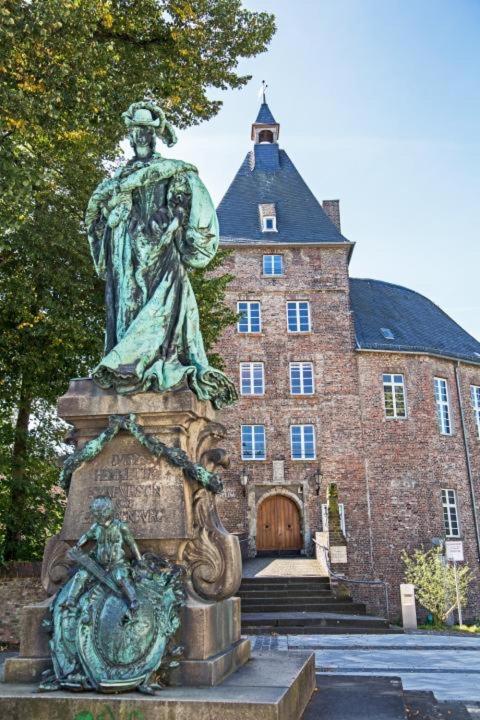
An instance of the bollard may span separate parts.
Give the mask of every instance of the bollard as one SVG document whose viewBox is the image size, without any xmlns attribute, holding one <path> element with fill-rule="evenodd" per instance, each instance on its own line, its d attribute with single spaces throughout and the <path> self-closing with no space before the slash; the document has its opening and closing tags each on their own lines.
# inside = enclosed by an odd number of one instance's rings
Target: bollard
<svg viewBox="0 0 480 720">
<path fill-rule="evenodd" d="M 402 610 L 402 621 L 404 629 L 417 629 L 417 621 L 415 599 L 415 585 L 406 583 L 404 584 L 400 584 L 401 606 Z"/>
</svg>

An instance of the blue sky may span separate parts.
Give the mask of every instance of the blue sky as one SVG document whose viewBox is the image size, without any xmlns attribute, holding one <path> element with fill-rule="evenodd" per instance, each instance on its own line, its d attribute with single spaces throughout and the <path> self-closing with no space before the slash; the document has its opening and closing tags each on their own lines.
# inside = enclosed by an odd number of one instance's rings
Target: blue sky
<svg viewBox="0 0 480 720">
<path fill-rule="evenodd" d="M 267 100 L 277 121 L 281 124 L 280 141 L 319 200 L 340 198 L 343 233 L 356 244 L 351 263 L 351 276 L 383 279 L 415 289 L 438 304 L 468 331 L 480 339 L 480 309 L 479 286 L 480 247 L 478 226 L 480 159 L 480 0 L 256 0 L 245 0 L 246 8 L 275 12 L 278 29 L 267 53 L 241 63 L 240 70 L 254 76 L 244 90 L 211 94 L 222 97 L 225 106 L 213 121 L 180 133 L 180 142 L 168 154 L 196 163 L 215 200 L 219 202 L 250 146 L 250 127 L 260 105 L 257 94 L 262 78 L 268 82 Z"/>
</svg>

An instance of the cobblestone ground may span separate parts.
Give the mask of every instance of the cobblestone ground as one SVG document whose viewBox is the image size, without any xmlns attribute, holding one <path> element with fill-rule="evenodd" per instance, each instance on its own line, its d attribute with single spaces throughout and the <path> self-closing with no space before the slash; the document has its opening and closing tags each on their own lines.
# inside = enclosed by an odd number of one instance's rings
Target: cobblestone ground
<svg viewBox="0 0 480 720">
<path fill-rule="evenodd" d="M 243 577 L 249 578 L 267 576 L 282 576 L 286 577 L 307 576 L 319 576 L 323 575 L 320 565 L 315 559 L 299 558 L 254 558 L 243 562 Z"/>
<path fill-rule="evenodd" d="M 463 701 L 467 706 L 472 717 L 480 718 L 480 636 L 445 635 L 419 632 L 400 635 L 317 635 L 251 636 L 252 644 L 257 652 L 272 650 L 282 651 L 311 650 L 315 653 L 317 675 L 400 676 L 405 690 L 419 690 L 432 691 L 439 701 Z"/>
</svg>

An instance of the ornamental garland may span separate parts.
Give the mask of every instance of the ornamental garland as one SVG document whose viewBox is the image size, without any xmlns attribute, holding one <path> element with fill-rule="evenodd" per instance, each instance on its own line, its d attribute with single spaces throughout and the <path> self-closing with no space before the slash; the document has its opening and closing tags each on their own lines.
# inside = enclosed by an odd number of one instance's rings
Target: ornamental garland
<svg viewBox="0 0 480 720">
<path fill-rule="evenodd" d="M 95 458 L 110 441 L 122 430 L 129 432 L 151 453 L 157 457 L 163 457 L 169 464 L 182 469 L 188 480 L 198 483 L 208 490 L 214 493 L 219 493 L 224 489 L 218 474 L 209 471 L 199 463 L 193 463 L 182 449 L 168 446 L 159 440 L 145 434 L 141 426 L 137 423 L 135 414 L 127 415 L 110 415 L 108 427 L 95 438 L 87 442 L 82 448 L 71 455 L 66 459 L 60 474 L 60 486 L 68 493 L 73 473 L 80 465 Z"/>
</svg>

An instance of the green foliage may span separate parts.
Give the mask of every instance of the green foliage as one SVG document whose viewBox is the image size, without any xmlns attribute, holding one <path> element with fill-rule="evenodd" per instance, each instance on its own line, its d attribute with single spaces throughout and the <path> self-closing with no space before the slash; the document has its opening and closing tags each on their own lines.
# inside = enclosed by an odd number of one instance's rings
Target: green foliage
<svg viewBox="0 0 480 720">
<path fill-rule="evenodd" d="M 223 303 L 225 291 L 229 283 L 233 279 L 233 275 L 215 273 L 221 266 L 226 257 L 230 254 L 230 250 L 219 250 L 213 260 L 205 270 L 195 270 L 189 275 L 199 308 L 201 331 L 209 360 L 213 366 L 219 369 L 223 369 L 224 365 L 222 358 L 216 353 L 208 353 L 224 328 L 236 322 L 239 316 Z M 216 280 L 212 281 L 212 271 Z"/>
<path fill-rule="evenodd" d="M 416 596 L 421 605 L 433 615 L 434 626 L 443 624 L 454 609 L 457 601 L 456 596 L 455 577 L 453 565 L 444 561 L 441 548 L 436 547 L 427 551 L 417 550 L 411 555 L 404 551 L 401 556 L 405 566 L 405 582 L 415 584 Z M 469 586 L 473 579 L 473 576 L 467 564 L 457 565 L 457 572 L 460 594 L 461 607 L 466 606 Z"/>
<path fill-rule="evenodd" d="M 3 419 L 0 424 L 0 560 L 9 559 L 26 560 L 41 558 L 46 539 L 53 533 L 60 529 L 65 503 L 65 495 L 55 484 L 58 479 L 57 452 L 65 428 L 54 417 L 48 404 L 37 400 L 32 407 L 30 429 L 26 438 L 26 451 L 21 478 L 16 478 L 12 472 L 12 451 L 15 428 L 12 422 Z M 5 533 L 8 526 L 15 536 L 15 553 L 5 553 Z"/>
<path fill-rule="evenodd" d="M 238 60 L 264 51 L 275 29 L 272 15 L 246 11 L 237 0 L 10 0 L 0 2 L 0 252 L 0 409 L 3 417 L 0 432 L 1 520 L 5 559 L 38 555 L 50 516 L 53 531 L 58 523 L 56 510 L 47 514 L 44 525 L 39 508 L 58 502 L 52 490 L 56 471 L 52 461 L 58 449 L 56 421 L 48 409 L 66 389 L 70 377 L 86 375 L 101 357 L 103 342 L 103 285 L 95 276 L 83 227 L 83 214 L 90 194 L 105 172 L 105 168 L 115 163 L 124 127 L 119 114 L 148 91 L 161 100 L 170 121 L 183 128 L 210 118 L 219 111 L 220 101 L 211 98 L 211 89 L 241 88 L 249 78 L 236 74 Z M 200 272 L 193 279 L 202 315 L 202 329 L 208 346 L 231 318 L 222 301 L 227 278 L 218 276 L 209 282 Z"/>
</svg>

